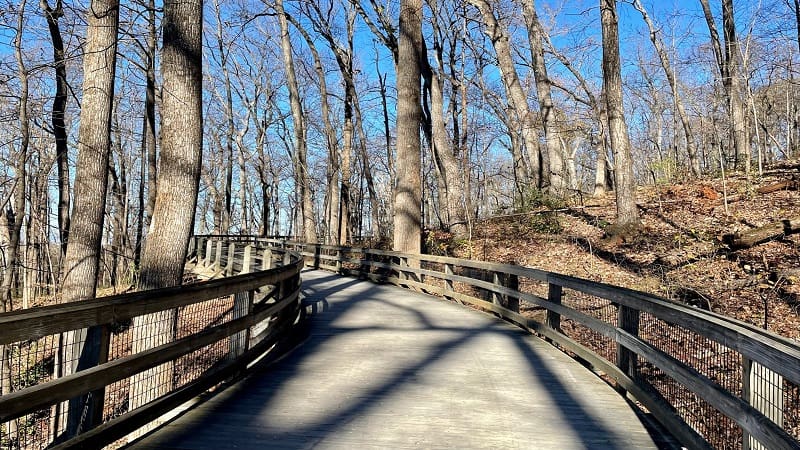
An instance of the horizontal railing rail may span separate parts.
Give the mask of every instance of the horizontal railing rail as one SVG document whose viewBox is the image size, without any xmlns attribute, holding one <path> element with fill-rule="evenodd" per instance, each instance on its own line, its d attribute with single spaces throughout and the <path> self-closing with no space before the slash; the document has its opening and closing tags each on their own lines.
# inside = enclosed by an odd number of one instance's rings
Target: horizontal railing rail
<svg viewBox="0 0 800 450">
<path fill-rule="evenodd" d="M 170 288 L 130 293 L 65 304 L 52 305 L 0 314 L 0 374 L 5 381 L 0 394 L 0 448 L 98 448 L 128 436 L 133 438 L 178 406 L 242 373 L 249 365 L 269 352 L 276 353 L 275 346 L 287 340 L 300 314 L 300 271 L 303 265 L 300 255 L 284 248 L 273 248 L 266 243 L 245 239 L 226 239 L 202 237 L 191 240 L 190 249 L 195 275 L 212 279 Z"/>
<path fill-rule="evenodd" d="M 300 253 L 308 266 L 419 290 L 487 310 L 545 339 L 588 365 L 621 391 L 632 396 L 638 406 L 657 420 L 684 445 L 690 448 L 798 449 L 800 436 L 800 344 L 741 321 L 637 291 L 533 268 L 431 255 L 414 255 L 379 250 L 293 242 L 280 239 L 249 238 L 249 242 L 261 242 Z"/>
</svg>

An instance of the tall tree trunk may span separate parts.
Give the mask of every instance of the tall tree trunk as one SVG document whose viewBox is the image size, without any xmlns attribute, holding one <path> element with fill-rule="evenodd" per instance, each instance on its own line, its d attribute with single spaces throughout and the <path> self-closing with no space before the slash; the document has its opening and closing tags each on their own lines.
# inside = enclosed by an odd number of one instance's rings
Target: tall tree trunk
<svg viewBox="0 0 800 450">
<path fill-rule="evenodd" d="M 145 107 L 142 125 L 141 160 L 140 169 L 139 192 L 138 196 L 139 202 L 134 261 L 135 272 L 139 273 L 140 264 L 143 247 L 143 228 L 149 228 L 157 195 L 157 153 L 155 112 L 156 102 L 156 82 L 155 65 L 157 32 L 156 27 L 155 0 L 149 0 L 147 4 L 147 11 L 148 29 L 144 59 L 146 83 L 145 92 Z M 147 188 L 147 196 L 145 202 L 145 184 Z"/>
<path fill-rule="evenodd" d="M 431 146 L 433 150 L 433 158 L 439 178 L 439 190 L 440 210 L 444 208 L 444 226 L 457 238 L 462 239 L 467 236 L 465 177 L 457 157 L 458 153 L 458 122 L 457 117 L 453 117 L 454 137 L 450 138 L 444 111 L 444 94 L 445 68 L 442 43 L 440 41 L 446 33 L 442 31 L 438 21 L 439 12 L 436 6 L 432 6 L 433 10 L 434 44 L 434 55 L 437 66 L 433 68 L 426 57 L 424 61 L 423 75 L 430 102 Z M 456 110 L 458 89 L 454 86 L 450 98 L 450 107 L 454 114 Z M 454 64 L 451 58 L 451 72 Z"/>
<path fill-rule="evenodd" d="M 58 214 L 59 234 L 62 260 L 66 253 L 70 219 L 70 187 L 67 136 L 65 125 L 65 114 L 68 97 L 68 87 L 66 73 L 65 51 L 58 21 L 63 15 L 62 0 L 57 0 L 55 9 L 51 8 L 46 0 L 40 0 L 40 4 L 47 22 L 53 46 L 55 76 L 56 82 L 56 91 L 52 107 L 51 124 L 52 124 L 56 147 L 57 174 L 58 182 Z"/>
<path fill-rule="evenodd" d="M 501 25 L 494 13 L 491 0 L 470 0 L 468 1 L 480 11 L 486 28 L 485 32 L 492 42 L 497 58 L 502 80 L 508 97 L 508 101 L 516 116 L 530 167 L 530 174 L 533 187 L 541 188 L 542 184 L 539 142 L 534 116 L 529 105 L 513 60 L 509 34 L 505 27 Z"/>
<path fill-rule="evenodd" d="M 650 39 L 654 46 L 667 80 L 670 86 L 675 107 L 682 125 L 686 141 L 689 163 L 691 174 L 695 177 L 700 177 L 700 163 L 690 121 L 683 104 L 682 98 L 678 90 L 676 77 L 671 65 L 669 57 L 663 43 L 657 34 L 657 29 L 640 0 L 633 0 L 633 5 L 641 14 L 648 27 Z"/>
<path fill-rule="evenodd" d="M 716 27 L 715 20 L 710 8 L 708 0 L 700 0 L 708 28 L 710 33 L 712 46 L 721 76 L 724 90 L 726 96 L 731 133 L 730 137 L 735 163 L 735 168 L 740 168 L 743 163 L 748 173 L 750 163 L 747 134 L 745 120 L 745 108 L 739 60 L 740 56 L 738 42 L 735 31 L 734 14 L 732 0 L 722 0 L 723 31 L 725 40 L 724 50 Z"/>
<path fill-rule="evenodd" d="M 0 285 L 0 313 L 12 310 L 13 306 L 12 302 L 15 277 L 18 273 L 18 261 L 20 257 L 20 236 L 25 215 L 27 174 L 26 169 L 30 139 L 30 127 L 28 111 L 29 89 L 28 72 L 23 60 L 22 49 L 23 28 L 25 21 L 24 17 L 26 1 L 22 0 L 18 9 L 17 25 L 16 32 L 13 42 L 18 75 L 20 84 L 20 94 L 18 110 L 20 129 L 20 142 L 18 150 L 13 160 L 15 176 L 15 183 L 13 195 L 13 208 L 9 208 L 4 211 L 0 210 L 0 215 L 5 215 L 4 220 L 0 220 L 7 226 L 8 240 L 8 247 L 5 267 Z M 0 345 L 0 393 L 7 394 L 12 391 L 11 354 L 10 345 Z M 12 421 L 7 424 L 7 433 L 12 436 L 17 436 L 17 421 Z"/>
<path fill-rule="evenodd" d="M 232 198 L 233 164 L 234 157 L 233 153 L 235 130 L 233 111 L 233 97 L 230 76 L 228 69 L 228 50 L 224 47 L 223 36 L 222 21 L 219 0 L 215 0 L 213 3 L 216 16 L 216 25 L 217 50 L 220 60 L 220 66 L 222 73 L 222 80 L 225 91 L 225 97 L 223 98 L 224 108 L 225 122 L 227 130 L 225 133 L 224 155 L 222 159 L 224 170 L 223 184 L 224 200 L 224 208 L 222 209 L 221 226 L 221 230 L 222 234 L 229 234 L 232 223 Z"/>
<path fill-rule="evenodd" d="M 331 120 L 331 114 L 328 97 L 327 81 L 321 59 L 313 39 L 300 24 L 287 14 L 288 18 L 302 35 L 311 51 L 314 62 L 314 67 L 318 80 L 320 92 L 320 112 L 323 122 L 323 126 L 328 152 L 328 161 L 326 177 L 327 187 L 324 203 L 325 229 L 324 242 L 328 244 L 338 244 L 340 204 L 339 200 L 340 196 L 339 171 L 340 166 L 339 157 L 338 138 Z"/>
<path fill-rule="evenodd" d="M 616 0 L 600 0 L 603 52 L 602 64 L 603 68 L 603 83 L 607 107 L 609 127 L 609 134 L 614 153 L 615 167 L 615 189 L 617 204 L 617 225 L 624 227 L 638 226 L 639 219 L 635 193 L 635 184 L 630 145 L 624 114 L 618 27 L 618 17 L 616 7 Z"/>
<path fill-rule="evenodd" d="M 747 129 L 746 117 L 745 80 L 741 65 L 741 57 L 738 40 L 735 29 L 734 9 L 732 0 L 722 0 L 723 20 L 723 25 L 725 41 L 725 55 L 728 67 L 729 83 L 729 108 L 731 116 L 731 123 L 733 134 L 733 141 L 737 168 L 743 168 L 749 175 L 751 167 L 751 158 L 749 148 L 749 139 Z"/>
<path fill-rule="evenodd" d="M 366 183 L 369 197 L 371 224 L 371 228 L 377 241 L 381 240 L 385 234 L 382 229 L 380 221 L 380 205 L 375 186 L 374 178 L 372 172 L 373 168 L 370 162 L 367 147 L 367 140 L 361 113 L 359 102 L 357 100 L 354 104 L 354 109 L 359 139 L 359 148 L 364 176 Z"/>
<path fill-rule="evenodd" d="M 421 126 L 421 94 L 420 83 L 422 60 L 424 53 L 422 34 L 422 0 L 401 0 L 400 6 L 397 83 L 398 96 L 397 103 L 397 161 L 396 165 L 397 183 L 394 200 L 394 226 L 393 247 L 395 251 L 417 254 L 421 252 L 421 211 L 422 205 L 420 124 Z"/>
<path fill-rule="evenodd" d="M 800 49 L 800 0 L 793 0 L 793 11 L 795 15 L 796 39 L 797 39 L 798 49 Z"/>
<path fill-rule="evenodd" d="M 291 108 L 294 134 L 294 150 L 293 154 L 297 199 L 299 208 L 300 220 L 302 224 L 302 233 L 306 242 L 312 243 L 317 242 L 317 236 L 314 217 L 307 162 L 306 128 L 292 54 L 292 45 L 283 6 L 283 0 L 276 0 L 274 5 L 280 26 L 282 53 Z"/>
<path fill-rule="evenodd" d="M 439 169 L 442 183 L 440 197 L 444 193 L 445 223 L 449 231 L 457 238 L 463 238 L 467 236 L 464 178 L 463 173 L 454 154 L 446 128 L 444 115 L 443 82 L 439 73 L 431 68 L 429 72 L 431 77 L 430 87 L 432 137 L 432 144 L 435 162 Z"/>
<path fill-rule="evenodd" d="M 565 155 L 560 143 L 560 128 L 558 124 L 551 95 L 551 85 L 544 58 L 543 37 L 544 32 L 536 12 L 534 0 L 522 0 L 523 12 L 529 39 L 533 73 L 535 80 L 548 158 L 548 167 L 549 189 L 550 194 L 556 197 L 563 198 L 568 187 L 565 175 Z"/>
<path fill-rule="evenodd" d="M 145 132 L 147 140 L 147 153 L 148 171 L 147 186 L 148 196 L 146 214 L 146 226 L 149 227 L 151 222 L 158 191 L 157 177 L 158 169 L 156 119 L 155 113 L 156 105 L 156 77 L 155 64 L 157 31 L 156 33 L 155 4 L 152 0 L 148 4 L 148 53 L 149 55 L 146 76 L 145 125 Z"/>
<path fill-rule="evenodd" d="M 111 124 L 114 99 L 114 88 L 119 10 L 118 0 L 93 0 L 88 11 L 88 25 L 83 67 L 83 99 L 81 107 L 78 146 L 78 160 L 75 179 L 74 206 L 64 267 L 64 278 L 62 286 L 62 302 L 67 303 L 93 298 L 96 292 L 102 242 L 111 140 Z M 65 338 L 62 375 L 66 376 L 93 364 L 101 353 L 103 333 L 99 326 L 67 333 Z M 84 425 L 84 420 L 95 416 L 103 406 L 94 399 L 86 395 L 69 401 L 66 422 L 58 429 L 63 431 L 61 438 L 73 437 Z"/>
<path fill-rule="evenodd" d="M 158 176 L 158 192 L 151 225 L 143 253 L 139 290 L 145 290 L 181 285 L 188 243 L 192 232 L 197 200 L 203 144 L 202 84 L 202 44 L 203 0 L 166 0 L 164 4 L 164 26 L 162 56 L 163 101 L 161 119 L 161 155 Z M 134 318 L 133 326 L 134 352 L 140 352 L 169 342 L 175 337 L 175 311 L 171 310 Z M 144 404 L 168 392 L 172 387 L 173 363 L 167 363 L 131 377 L 130 409 Z"/>
</svg>

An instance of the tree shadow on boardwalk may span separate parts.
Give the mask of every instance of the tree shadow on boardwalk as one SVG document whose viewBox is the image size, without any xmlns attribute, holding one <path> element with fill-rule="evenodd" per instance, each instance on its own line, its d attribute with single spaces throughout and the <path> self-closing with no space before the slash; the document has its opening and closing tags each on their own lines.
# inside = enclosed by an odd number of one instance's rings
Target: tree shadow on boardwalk
<svg viewBox="0 0 800 450">
<path fill-rule="evenodd" d="M 305 342 L 276 364 L 256 368 L 254 374 L 158 432 L 134 444 L 132 448 L 260 448 L 365 447 L 485 447 L 551 448 L 567 436 L 570 448 L 638 449 L 639 445 L 615 421 L 603 407 L 588 407 L 596 392 L 579 392 L 573 373 L 587 370 L 524 332 L 485 314 L 465 312 L 478 318 L 465 326 L 451 326 L 440 308 L 444 304 L 452 314 L 464 313 L 463 308 L 437 299 L 427 299 L 438 313 L 419 307 L 419 293 L 316 272 L 304 280 L 305 302 L 313 316 L 308 322 Z M 360 360 L 324 365 L 319 358 L 322 352 L 338 352 L 343 356 L 360 355 Z M 492 395 L 500 402 L 510 402 L 516 407 L 498 416 L 491 409 Z M 478 373 L 502 374 L 504 378 L 472 380 L 480 364 L 498 364 Z M 552 431 L 545 426 L 520 437 L 518 431 L 530 428 L 531 423 L 552 425 Z M 443 404 L 447 407 L 431 421 L 425 415 Z M 594 386 L 611 389 L 589 374 L 579 374 L 596 382 Z M 517 366 L 499 367 L 512 358 L 522 362 Z M 340 343 L 353 343 L 358 349 L 336 348 Z M 377 336 L 393 338 L 389 349 Z M 523 391 L 528 384 L 539 385 L 544 389 Z M 446 365 L 452 360 L 459 362 L 455 370 Z M 544 414 L 534 406 L 549 405 Z M 354 314 L 367 309 L 366 317 Z M 638 424 L 630 424 L 630 429 L 643 428 Z M 566 360 L 573 368 L 562 367 Z"/>
</svg>

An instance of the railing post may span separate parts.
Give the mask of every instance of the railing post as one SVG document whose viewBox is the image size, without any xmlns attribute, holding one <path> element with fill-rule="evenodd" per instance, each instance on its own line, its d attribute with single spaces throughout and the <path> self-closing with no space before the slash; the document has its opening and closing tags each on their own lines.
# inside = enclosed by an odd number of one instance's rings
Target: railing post
<svg viewBox="0 0 800 450">
<path fill-rule="evenodd" d="M 272 252 L 271 248 L 268 247 L 263 250 L 262 257 L 262 270 L 268 270 L 272 268 Z"/>
<path fill-rule="evenodd" d="M 233 274 L 234 267 L 235 251 L 236 244 L 234 242 L 230 242 L 228 245 L 227 259 L 225 269 L 225 276 L 229 276 Z"/>
<path fill-rule="evenodd" d="M 506 307 L 510 310 L 516 313 L 519 313 L 519 297 L 511 295 L 506 295 Z M 517 274 L 506 274 L 506 287 L 515 291 L 519 291 L 519 280 Z"/>
<path fill-rule="evenodd" d="M 320 263 L 321 248 L 321 244 L 315 244 L 314 246 L 313 267 L 315 269 L 319 269 Z"/>
<path fill-rule="evenodd" d="M 194 258 L 197 265 L 200 265 L 202 260 L 204 256 L 205 246 L 206 237 L 201 237 L 193 236 L 192 238 L 194 250 Z"/>
<path fill-rule="evenodd" d="M 205 243 L 205 247 L 206 247 L 203 264 L 204 267 L 209 267 L 210 263 L 211 264 L 213 252 L 213 241 L 212 239 L 208 239 Z"/>
<path fill-rule="evenodd" d="M 561 305 L 563 290 L 561 285 L 555 284 L 549 281 L 548 286 L 548 301 L 554 304 Z M 546 316 L 546 325 L 553 330 L 560 332 L 561 330 L 560 324 L 561 320 L 560 314 L 548 309 Z"/>
<path fill-rule="evenodd" d="M 221 270 L 222 248 L 223 242 L 221 241 L 217 241 L 216 244 L 216 248 L 214 266 L 214 270 L 215 272 Z"/>
<path fill-rule="evenodd" d="M 291 255 L 289 251 L 285 251 L 283 255 L 283 265 L 285 266 L 291 264 Z"/>
<path fill-rule="evenodd" d="M 359 277 L 366 280 L 369 280 L 371 271 L 371 254 L 368 250 L 364 250 L 362 254 L 361 263 L 359 269 Z"/>
<path fill-rule="evenodd" d="M 450 292 L 455 292 L 453 280 L 449 279 L 445 279 L 444 282 L 445 288 L 445 292 L 444 297 L 449 300 L 453 300 L 455 298 L 446 294 Z M 453 266 L 449 263 L 444 263 L 444 273 L 446 276 L 450 276 L 454 275 Z"/>
<path fill-rule="evenodd" d="M 340 247 L 336 247 L 338 248 L 335 250 L 336 259 L 335 263 L 336 271 L 339 274 L 343 273 L 342 272 L 342 251 Z"/>
<path fill-rule="evenodd" d="M 499 293 L 495 291 L 491 291 L 490 294 L 493 305 L 494 304 L 501 307 L 504 307 L 503 302 L 503 296 Z M 502 286 L 502 278 L 500 273 L 493 271 L 492 274 L 492 281 L 494 285 L 499 287 Z"/>
<path fill-rule="evenodd" d="M 618 327 L 626 332 L 638 337 L 639 331 L 640 314 L 639 310 L 623 305 L 619 305 L 618 310 Z M 638 371 L 637 364 L 637 354 L 617 342 L 617 365 L 630 379 L 636 379 Z"/>
<path fill-rule="evenodd" d="M 238 319 L 252 314 L 254 294 L 253 291 L 237 292 L 234 296 L 233 319 Z M 229 359 L 236 359 L 249 349 L 250 331 L 250 327 L 238 332 L 230 337 L 229 354 Z"/>
<path fill-rule="evenodd" d="M 758 363 L 742 355 L 743 383 L 742 398 L 754 408 L 778 425 L 783 424 L 784 397 L 783 379 L 781 375 Z M 766 450 L 766 447 L 743 430 L 742 450 Z"/>
<path fill-rule="evenodd" d="M 190 237 L 187 248 L 187 257 L 191 257 L 193 254 L 195 259 L 199 258 L 198 250 L 197 245 L 198 243 L 196 238 L 193 234 L 193 236 L 190 236 Z"/>
<path fill-rule="evenodd" d="M 398 279 L 400 280 L 399 285 L 408 287 L 406 285 L 401 282 L 408 279 L 407 273 L 402 269 L 408 267 L 408 262 L 407 258 L 402 256 L 398 256 L 398 264 L 400 268 L 398 270 Z"/>
<path fill-rule="evenodd" d="M 247 273 L 251 272 L 252 258 L 252 252 L 254 248 L 252 244 L 247 244 L 244 248 L 242 263 L 242 269 L 240 273 L 241 274 Z"/>
</svg>

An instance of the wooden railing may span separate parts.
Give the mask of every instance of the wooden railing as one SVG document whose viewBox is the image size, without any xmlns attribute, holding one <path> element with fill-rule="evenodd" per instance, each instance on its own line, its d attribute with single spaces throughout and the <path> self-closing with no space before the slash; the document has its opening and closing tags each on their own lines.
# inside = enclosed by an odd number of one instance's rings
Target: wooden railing
<svg viewBox="0 0 800 450">
<path fill-rule="evenodd" d="M 263 242 L 303 254 L 308 265 L 341 273 L 427 292 L 489 311 L 545 339 L 585 364 L 634 400 L 636 405 L 659 422 L 687 448 L 800 449 L 800 344 L 740 321 L 637 291 L 532 268 L 428 255 L 412 255 L 386 251 L 240 237 L 251 242 Z M 200 250 L 204 257 L 213 259 L 209 252 Z"/>
<path fill-rule="evenodd" d="M 0 448 L 74 447 L 93 448 L 108 444 L 158 419 L 166 412 L 239 373 L 287 335 L 298 316 L 300 254 L 310 266 L 430 293 L 486 310 L 544 338 L 582 362 L 629 396 L 689 448 L 800 448 L 800 345 L 745 323 L 640 292 L 531 268 L 453 258 L 235 236 L 197 236 L 191 244 L 194 260 L 205 275 L 221 278 L 175 288 L 107 297 L 88 301 L 0 314 L 0 345 L 6 353 L 2 370 L 11 370 L 13 387 L 0 395 Z M 137 328 L 140 319 L 174 311 L 170 316 L 171 339 L 157 346 L 141 344 L 155 339 Z M 171 380 L 163 394 L 137 393 L 142 375 L 167 365 Z M 72 346 L 94 349 L 79 354 Z M 82 356 L 70 362 L 70 354 Z"/>
<path fill-rule="evenodd" d="M 100 448 L 152 423 L 178 406 L 240 374 L 257 359 L 276 352 L 299 317 L 300 270 L 304 264 L 298 254 L 266 244 L 224 241 L 225 256 L 210 261 L 192 254 L 197 271 L 220 278 L 185 284 L 179 287 L 117 295 L 79 302 L 41 307 L 0 314 L 0 348 L 3 355 L 0 373 L 11 385 L 2 387 L 0 399 L 0 448 Z M 202 244 L 206 248 L 210 239 L 191 242 L 190 254 Z"/>
</svg>

